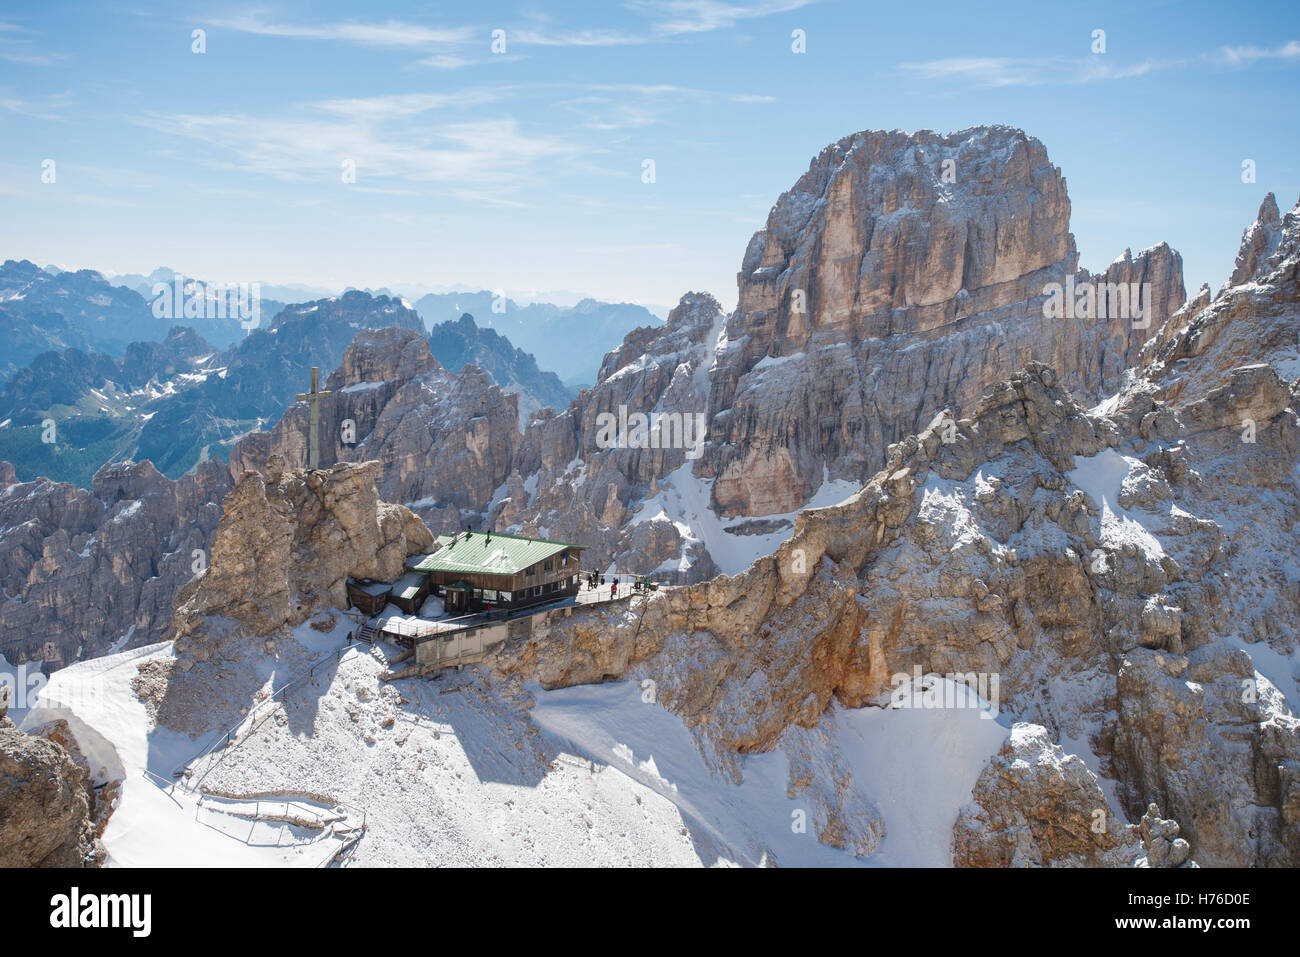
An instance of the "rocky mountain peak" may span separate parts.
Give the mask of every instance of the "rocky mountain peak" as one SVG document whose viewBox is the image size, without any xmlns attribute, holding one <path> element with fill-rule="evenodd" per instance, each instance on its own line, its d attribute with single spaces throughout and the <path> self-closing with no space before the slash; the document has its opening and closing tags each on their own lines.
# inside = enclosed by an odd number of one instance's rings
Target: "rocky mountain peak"
<svg viewBox="0 0 1300 957">
<path fill-rule="evenodd" d="M 1018 281 L 1041 269 L 1075 261 L 1065 181 L 1038 140 L 1007 127 L 982 127 L 943 136 L 932 132 L 864 131 L 845 138 L 819 153 L 806 173 L 777 202 L 740 275 L 739 314 L 746 332 L 763 331 L 766 345 L 776 336 L 806 343 L 814 328 L 845 323 L 859 325 L 862 337 L 931 328 L 953 318 L 942 306 L 964 289 L 975 298 L 969 305 L 972 312 L 1025 297 L 1031 289 Z"/>
<path fill-rule="evenodd" d="M 862 131 L 829 146 L 772 209 L 765 227 L 750 242 L 738 277 L 739 299 L 711 378 L 709 440 L 696 475 L 714 479 L 712 505 L 722 516 L 786 513 L 806 503 L 827 477 L 860 480 L 881 465 L 888 444 L 922 427 L 935 410 L 948 406 L 958 414 L 970 410 L 980 393 L 1033 357 L 1052 362 L 1068 387 L 1092 398 L 1116 389 L 1144 343 L 1184 301 L 1181 258 L 1165 244 L 1119 258 L 1097 277 L 1079 269 L 1064 178 L 1039 141 L 1012 127 L 992 126 L 943 135 L 932 132 Z M 1070 308 L 1052 311 L 1052 298 L 1070 298 Z M 1124 308 L 1105 309 L 1121 288 Z"/>
<path fill-rule="evenodd" d="M 1228 286 L 1237 286 L 1257 277 L 1276 251 L 1282 232 L 1279 211 L 1274 194 L 1270 191 L 1261 204 L 1255 222 L 1244 231 L 1233 269 L 1228 281 Z"/>
<path fill-rule="evenodd" d="M 416 330 L 400 327 L 384 327 L 377 329 L 360 331 L 345 350 L 339 367 L 328 375 L 328 389 L 339 389 L 370 383 L 404 382 L 422 373 L 441 367 L 431 353 L 428 341 Z"/>
</svg>

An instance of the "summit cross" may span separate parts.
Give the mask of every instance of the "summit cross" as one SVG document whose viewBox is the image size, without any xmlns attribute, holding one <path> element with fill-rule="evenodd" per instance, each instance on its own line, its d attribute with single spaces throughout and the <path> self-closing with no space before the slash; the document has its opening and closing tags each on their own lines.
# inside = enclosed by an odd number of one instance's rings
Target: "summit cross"
<svg viewBox="0 0 1300 957">
<path fill-rule="evenodd" d="M 333 396 L 332 390 L 319 390 L 319 367 L 311 367 L 311 392 L 297 395 L 297 400 L 308 402 L 310 410 L 308 468 L 312 470 L 319 469 L 319 400 Z"/>
</svg>

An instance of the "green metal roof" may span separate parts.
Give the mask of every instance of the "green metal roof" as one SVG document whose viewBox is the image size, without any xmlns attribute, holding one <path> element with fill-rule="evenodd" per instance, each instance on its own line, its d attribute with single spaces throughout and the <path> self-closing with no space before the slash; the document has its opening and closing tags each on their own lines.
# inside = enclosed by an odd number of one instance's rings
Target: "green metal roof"
<svg viewBox="0 0 1300 957">
<path fill-rule="evenodd" d="M 413 599 L 424 585 L 427 578 L 427 572 L 419 571 L 410 571 L 405 574 L 394 583 L 389 591 L 390 595 L 403 599 Z"/>
<path fill-rule="evenodd" d="M 535 564 L 565 551 L 579 552 L 584 547 L 570 543 L 528 538 L 500 533 L 472 532 L 469 537 L 457 536 L 453 544 L 443 543 L 440 535 L 440 548 L 413 567 L 417 571 L 428 573 L 434 571 L 470 574 L 514 575 Z"/>
</svg>

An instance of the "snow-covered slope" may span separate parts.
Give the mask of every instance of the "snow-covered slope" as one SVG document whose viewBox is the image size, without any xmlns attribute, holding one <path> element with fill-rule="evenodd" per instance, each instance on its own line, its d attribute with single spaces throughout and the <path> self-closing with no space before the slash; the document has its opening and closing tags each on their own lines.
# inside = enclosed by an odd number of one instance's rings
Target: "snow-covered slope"
<svg viewBox="0 0 1300 957">
<path fill-rule="evenodd" d="M 944 865 L 951 862 L 951 826 L 986 760 L 1008 736 L 1008 729 L 973 710 L 835 709 L 811 739 L 796 734 L 774 751 L 745 758 L 737 781 L 707 765 L 694 735 L 677 715 L 648 699 L 645 684 L 632 680 L 556 690 L 497 681 L 479 670 L 385 683 L 386 656 L 397 649 L 355 647 L 250 719 L 233 744 L 194 761 L 221 728 L 193 738 L 154 724 L 135 690 L 141 666 L 170 658 L 165 643 L 74 665 L 57 673 L 26 721 L 30 727 L 58 716 L 67 719 L 98 783 L 120 782 L 120 792 L 104 838 L 111 866 L 315 866 L 332 859 L 340 846 L 310 820 L 343 807 L 353 823 L 365 818 L 365 834 L 342 858 L 348 866 L 497 865 L 680 866 L 757 865 Z M 817 776 L 849 773 L 861 790 L 865 821 L 876 829 L 875 853 L 861 857 L 818 840 L 826 824 L 824 803 L 817 792 L 792 793 L 789 781 L 798 762 L 810 762 Z M 240 666 L 265 691 L 286 681 L 286 666 L 270 656 L 249 655 Z M 304 661 L 341 644 L 345 621 L 324 636 L 305 626 L 296 631 Z M 172 789 L 172 771 L 189 766 L 192 773 Z"/>
</svg>

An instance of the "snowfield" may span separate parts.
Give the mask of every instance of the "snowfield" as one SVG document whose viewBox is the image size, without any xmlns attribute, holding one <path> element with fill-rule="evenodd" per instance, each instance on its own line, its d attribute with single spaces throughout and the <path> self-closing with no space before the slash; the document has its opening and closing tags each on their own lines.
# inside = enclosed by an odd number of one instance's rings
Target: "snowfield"
<svg viewBox="0 0 1300 957">
<path fill-rule="evenodd" d="M 802 511 L 838 505 L 861 490 L 862 483 L 845 480 L 831 480 L 824 470 L 822 484 L 803 508 L 787 513 L 762 516 L 762 520 L 785 526 L 765 534 L 737 534 L 732 529 L 751 520 L 746 518 L 720 519 L 710 505 L 713 479 L 699 479 L 693 473 L 694 461 L 688 461 L 661 481 L 658 493 L 644 501 L 630 524 L 663 521 L 672 523 L 684 540 L 682 555 L 665 563 L 657 571 L 685 571 L 691 563 L 684 550 L 702 541 L 722 574 L 734 575 L 746 569 L 755 561 L 776 551 L 793 533 L 793 522 Z M 605 574 L 616 574 L 619 570 L 615 564 L 605 569 Z"/>
<path fill-rule="evenodd" d="M 105 866 L 220 867 L 304 866 L 322 863 L 323 849 L 304 839 L 306 832 L 287 826 L 276 827 L 209 813 L 193 796 L 170 791 L 149 773 L 170 782 L 172 770 L 200 750 L 195 742 L 178 733 L 152 727 L 145 707 L 130 688 L 139 663 L 170 654 L 170 646 L 161 644 L 81 662 L 55 673 L 22 723 L 26 731 L 59 717 L 69 722 L 96 782 L 121 781 L 121 790 L 103 840 L 109 855 Z"/>
<path fill-rule="evenodd" d="M 692 734 L 673 713 L 645 700 L 636 679 L 550 691 L 496 680 L 481 670 L 447 671 L 436 677 L 382 682 L 391 646 L 354 646 L 271 706 L 246 738 L 191 767 L 204 798 L 182 788 L 168 793 L 173 770 L 189 764 L 224 728 L 197 740 L 154 726 L 130 685 L 141 663 L 170 655 L 169 645 L 157 645 L 70 666 L 56 674 L 25 721 L 29 729 L 55 717 L 68 719 L 99 781 L 124 782 L 104 838 L 111 866 L 320 866 L 340 851 L 340 841 L 303 825 L 303 818 L 328 816 L 339 803 L 350 807 L 350 825 L 364 815 L 366 833 L 339 858 L 345 866 L 511 866 L 948 865 L 953 822 L 988 757 L 1007 739 L 1008 728 L 971 710 L 831 709 L 818 730 L 829 743 L 811 758 L 820 776 L 848 768 L 868 807 L 878 808 L 886 833 L 878 852 L 865 859 L 819 842 L 810 794 L 789 794 L 790 759 L 782 749 L 742 757 L 739 784 L 708 767 Z M 312 654 L 342 647 L 347 621 L 326 636 L 301 627 L 297 636 Z M 279 688 L 288 675 L 269 658 L 254 669 Z"/>
</svg>

